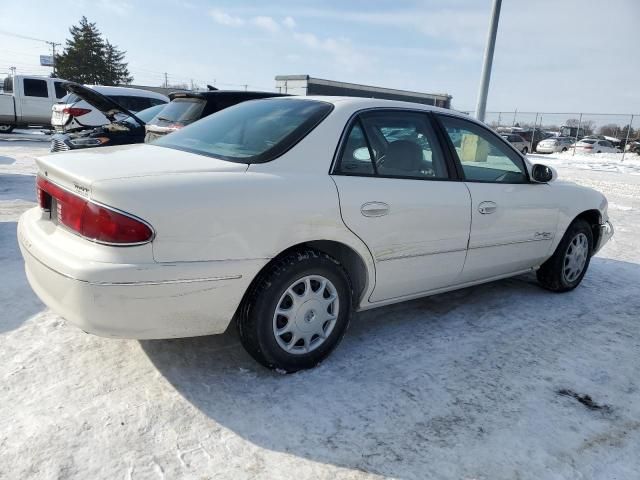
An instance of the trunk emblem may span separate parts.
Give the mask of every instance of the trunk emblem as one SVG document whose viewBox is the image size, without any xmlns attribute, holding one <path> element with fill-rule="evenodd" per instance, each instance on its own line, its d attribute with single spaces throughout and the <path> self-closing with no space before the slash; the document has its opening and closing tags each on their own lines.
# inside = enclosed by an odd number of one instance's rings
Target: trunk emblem
<svg viewBox="0 0 640 480">
<path fill-rule="evenodd" d="M 86 197 L 89 193 L 89 188 L 83 186 L 76 183 L 74 183 L 74 187 L 76 191 L 77 192 L 81 195 Z"/>
</svg>

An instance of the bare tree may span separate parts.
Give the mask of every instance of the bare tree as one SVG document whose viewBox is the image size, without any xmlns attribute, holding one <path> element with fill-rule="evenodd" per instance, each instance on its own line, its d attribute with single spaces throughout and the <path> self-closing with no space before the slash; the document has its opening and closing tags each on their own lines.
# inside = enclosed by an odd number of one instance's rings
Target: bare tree
<svg viewBox="0 0 640 480">
<path fill-rule="evenodd" d="M 617 136 L 619 131 L 621 130 L 619 126 L 615 124 L 607 124 L 602 126 L 598 129 L 599 134 L 607 136 L 615 137 Z"/>
</svg>

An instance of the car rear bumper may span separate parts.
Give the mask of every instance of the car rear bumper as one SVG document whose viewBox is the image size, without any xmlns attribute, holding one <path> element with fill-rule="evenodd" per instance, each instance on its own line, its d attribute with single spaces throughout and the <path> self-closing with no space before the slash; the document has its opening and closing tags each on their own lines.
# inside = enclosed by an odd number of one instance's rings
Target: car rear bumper
<svg viewBox="0 0 640 480">
<path fill-rule="evenodd" d="M 607 220 L 605 223 L 598 226 L 599 230 L 598 241 L 594 248 L 593 254 L 595 255 L 606 243 L 610 240 L 614 233 L 614 228 L 612 224 Z"/>
<path fill-rule="evenodd" d="M 27 278 L 33 290 L 44 303 L 59 315 L 86 332 L 107 337 L 149 339 L 186 337 L 221 333 L 226 330 L 251 280 L 267 260 L 236 260 L 197 262 L 123 264 L 94 262 L 79 258 L 71 250 L 62 252 L 38 227 L 36 219 L 40 214 L 37 208 L 28 211 L 21 217 L 18 226 L 19 245 L 24 259 Z"/>
</svg>

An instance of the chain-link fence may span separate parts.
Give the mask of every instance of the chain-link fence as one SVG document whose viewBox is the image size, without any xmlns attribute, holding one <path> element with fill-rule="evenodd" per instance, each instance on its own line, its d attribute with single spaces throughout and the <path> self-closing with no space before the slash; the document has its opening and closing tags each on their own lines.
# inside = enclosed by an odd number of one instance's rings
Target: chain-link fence
<svg viewBox="0 0 640 480">
<path fill-rule="evenodd" d="M 576 142 L 585 136 L 596 135 L 609 142 L 623 153 L 622 160 L 627 152 L 636 152 L 640 141 L 640 114 L 608 114 L 576 112 L 561 113 L 547 112 L 494 111 L 486 112 L 485 123 L 498 131 L 519 134 L 529 143 L 529 151 L 534 152 L 539 141 L 550 136 L 569 137 Z M 464 112 L 473 115 L 474 111 Z"/>
</svg>

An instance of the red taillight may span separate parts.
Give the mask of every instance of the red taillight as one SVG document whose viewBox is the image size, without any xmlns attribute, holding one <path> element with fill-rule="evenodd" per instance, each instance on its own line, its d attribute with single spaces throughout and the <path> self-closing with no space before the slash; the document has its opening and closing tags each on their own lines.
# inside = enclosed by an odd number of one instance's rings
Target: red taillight
<svg viewBox="0 0 640 480">
<path fill-rule="evenodd" d="M 63 113 L 74 117 L 78 117 L 86 114 L 91 112 L 91 109 L 82 108 L 76 107 L 67 107 L 63 109 Z"/>
<path fill-rule="evenodd" d="M 56 211 L 50 214 L 56 215 L 57 221 L 79 234 L 93 241 L 102 243 L 123 245 L 145 243 L 152 239 L 153 233 L 150 227 L 141 221 L 130 216 L 113 210 L 107 207 L 97 204 L 63 189 L 43 178 L 38 175 L 37 180 L 37 193 L 39 206 L 46 210 L 51 210 L 53 198 L 56 202 Z"/>
<path fill-rule="evenodd" d="M 591 146 L 583 146 L 582 148 L 586 150 L 589 150 L 594 148 Z"/>
</svg>

